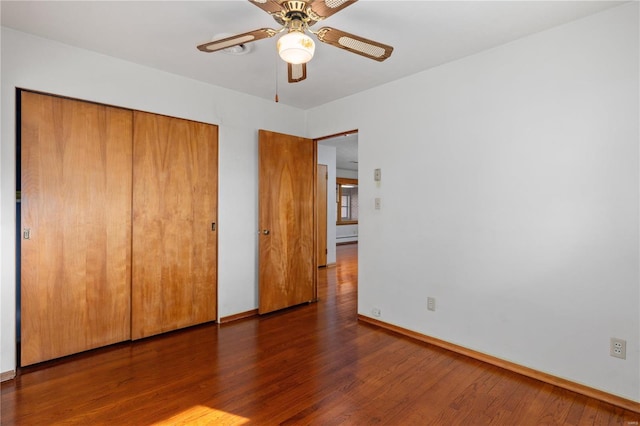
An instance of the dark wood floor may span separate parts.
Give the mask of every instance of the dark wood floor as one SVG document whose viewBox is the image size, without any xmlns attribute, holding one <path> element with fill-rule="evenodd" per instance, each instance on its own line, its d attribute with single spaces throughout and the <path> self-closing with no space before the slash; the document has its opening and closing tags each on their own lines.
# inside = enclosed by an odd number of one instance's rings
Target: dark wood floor
<svg viewBox="0 0 640 426">
<path fill-rule="evenodd" d="M 22 370 L 16 379 L 2 384 L 2 425 L 39 425 L 70 424 L 89 425 L 218 424 L 417 425 L 637 425 L 640 415 L 435 347 L 358 322 L 356 318 L 357 245 L 338 246 L 338 267 L 320 270 L 319 289 L 320 302 L 265 316 L 222 325 L 210 324 L 132 343 L 125 343 Z"/>
</svg>

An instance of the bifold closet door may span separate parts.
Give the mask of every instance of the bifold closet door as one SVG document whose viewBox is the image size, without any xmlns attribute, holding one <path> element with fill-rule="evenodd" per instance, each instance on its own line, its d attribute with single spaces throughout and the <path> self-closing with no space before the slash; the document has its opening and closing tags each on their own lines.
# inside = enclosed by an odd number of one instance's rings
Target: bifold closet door
<svg viewBox="0 0 640 426">
<path fill-rule="evenodd" d="M 29 92 L 21 92 L 20 128 L 21 140 L 21 222 L 22 226 L 21 255 L 21 366 L 27 365 L 130 339 L 131 217 L 131 195 L 132 111 Z"/>
<path fill-rule="evenodd" d="M 205 322 L 216 320 L 217 316 L 217 262 L 217 177 L 218 151 L 217 126 L 136 111 L 134 115 L 133 193 L 132 298 L 132 338 L 136 339 Z"/>
</svg>

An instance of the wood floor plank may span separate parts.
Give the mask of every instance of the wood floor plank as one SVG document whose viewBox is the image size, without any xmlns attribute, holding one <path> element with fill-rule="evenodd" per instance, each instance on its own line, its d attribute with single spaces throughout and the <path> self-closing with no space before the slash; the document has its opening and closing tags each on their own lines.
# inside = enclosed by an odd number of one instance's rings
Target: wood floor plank
<svg viewBox="0 0 640 426">
<path fill-rule="evenodd" d="M 16 379 L 2 383 L 1 425 L 172 425 L 176 424 L 203 425 L 360 425 L 375 424 L 398 425 L 490 425 L 521 426 L 547 424 L 631 426 L 640 419 L 640 415 L 482 362 L 357 321 L 357 245 L 338 246 L 338 263 L 336 267 L 319 269 L 319 302 L 260 317 L 244 319 L 224 324 L 206 324 L 134 342 L 123 343 L 19 370 Z"/>
<path fill-rule="evenodd" d="M 582 395 L 575 398 L 573 402 L 565 420 L 565 424 L 569 426 L 577 426 L 580 424 L 580 420 L 585 409 L 585 405 L 588 397 Z"/>
<path fill-rule="evenodd" d="M 554 387 L 551 392 L 550 396 L 547 400 L 543 409 L 544 415 L 540 421 L 550 424 L 565 424 L 568 415 L 572 405 L 572 401 L 569 395 L 570 391 L 556 387 Z"/>
</svg>

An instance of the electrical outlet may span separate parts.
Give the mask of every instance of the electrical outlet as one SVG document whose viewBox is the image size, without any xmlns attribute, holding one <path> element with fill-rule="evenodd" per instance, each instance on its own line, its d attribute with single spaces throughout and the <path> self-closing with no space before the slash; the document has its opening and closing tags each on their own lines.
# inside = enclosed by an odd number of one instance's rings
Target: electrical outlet
<svg viewBox="0 0 640 426">
<path fill-rule="evenodd" d="M 436 301 L 434 297 L 428 297 L 427 300 L 427 309 L 430 311 L 435 311 L 436 303 Z"/>
<path fill-rule="evenodd" d="M 373 316 L 376 317 L 380 317 L 381 315 L 381 310 L 378 308 L 373 308 L 371 311 Z"/>
<path fill-rule="evenodd" d="M 614 338 L 610 338 L 610 356 L 622 359 L 626 359 L 626 341 L 622 339 Z"/>
</svg>

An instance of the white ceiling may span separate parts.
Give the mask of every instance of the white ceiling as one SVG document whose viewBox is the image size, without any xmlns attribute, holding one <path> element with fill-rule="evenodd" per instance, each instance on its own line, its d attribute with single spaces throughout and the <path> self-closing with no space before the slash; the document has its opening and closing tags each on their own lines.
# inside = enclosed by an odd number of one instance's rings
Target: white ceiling
<svg viewBox="0 0 640 426">
<path fill-rule="evenodd" d="M 214 35 L 222 33 L 237 34 L 264 27 L 278 28 L 278 24 L 261 9 L 245 0 L 227 1 L 1 1 L 1 25 L 36 35 L 263 98 L 273 100 L 276 90 L 276 68 L 280 102 L 305 110 L 424 70 L 623 3 L 615 1 L 389 1 L 361 0 L 316 25 L 316 29 L 326 25 L 394 46 L 392 57 L 379 63 L 322 43 L 317 43 L 315 56 L 308 66 L 308 79 L 300 83 L 286 84 L 286 64 L 276 57 L 276 37 L 251 43 L 252 51 L 245 56 L 233 56 L 222 53 L 204 53 L 197 50 L 196 45 L 210 41 Z"/>
</svg>

